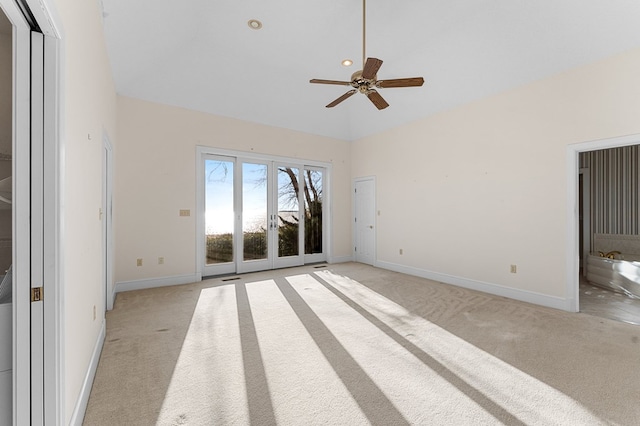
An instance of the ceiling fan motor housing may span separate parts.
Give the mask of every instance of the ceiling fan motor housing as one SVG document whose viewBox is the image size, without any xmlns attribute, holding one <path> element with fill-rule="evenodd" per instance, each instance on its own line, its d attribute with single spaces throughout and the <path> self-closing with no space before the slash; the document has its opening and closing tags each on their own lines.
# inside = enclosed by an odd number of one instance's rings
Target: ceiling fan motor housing
<svg viewBox="0 0 640 426">
<path fill-rule="evenodd" d="M 358 91 L 362 93 L 366 93 L 376 86 L 377 82 L 377 76 L 375 76 L 371 79 L 365 79 L 362 75 L 363 71 L 360 70 L 353 73 L 351 77 L 351 86 L 358 90 Z"/>
</svg>

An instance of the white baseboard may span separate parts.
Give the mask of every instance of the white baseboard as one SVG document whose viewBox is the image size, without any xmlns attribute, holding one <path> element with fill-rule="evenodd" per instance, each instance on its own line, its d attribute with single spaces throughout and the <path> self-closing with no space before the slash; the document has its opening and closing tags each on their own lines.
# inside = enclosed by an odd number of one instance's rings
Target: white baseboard
<svg viewBox="0 0 640 426">
<path fill-rule="evenodd" d="M 506 287 L 499 285 L 441 273 L 425 270 L 418 268 L 382 261 L 377 261 L 376 266 L 380 268 L 428 279 L 465 288 L 534 304 L 566 311 L 572 312 L 573 301 L 570 299 L 566 299 L 542 294 L 524 290 Z"/>
<path fill-rule="evenodd" d="M 331 257 L 328 262 L 328 263 L 332 264 L 339 263 L 345 263 L 354 261 L 352 256 L 338 256 L 336 257 Z"/>
<path fill-rule="evenodd" d="M 195 283 L 202 280 L 201 274 L 187 274 L 184 275 L 165 277 L 145 279 L 117 282 L 115 286 L 115 292 L 117 293 L 126 291 L 146 289 L 167 286 Z"/>
<path fill-rule="evenodd" d="M 110 289 L 110 290 L 107 295 L 107 303 L 106 310 L 108 311 L 112 310 L 115 302 L 116 294 L 116 288 L 115 284 L 113 284 Z"/>
<path fill-rule="evenodd" d="M 106 320 L 103 320 L 100 332 L 94 348 L 83 384 L 72 415 L 69 424 L 75 426 L 82 426 L 90 394 L 97 369 L 105 338 L 106 334 Z"/>
</svg>

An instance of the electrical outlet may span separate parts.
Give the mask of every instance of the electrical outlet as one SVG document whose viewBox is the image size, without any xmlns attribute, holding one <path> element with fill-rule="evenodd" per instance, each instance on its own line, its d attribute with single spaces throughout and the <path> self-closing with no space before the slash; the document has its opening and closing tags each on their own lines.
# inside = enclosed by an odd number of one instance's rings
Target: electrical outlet
<svg viewBox="0 0 640 426">
<path fill-rule="evenodd" d="M 180 216 L 182 217 L 186 217 L 190 216 L 190 210 L 186 209 L 182 210 L 182 208 L 179 213 Z"/>
<path fill-rule="evenodd" d="M 164 257 L 158 257 L 158 263 L 159 265 L 163 265 L 164 263 Z"/>
<path fill-rule="evenodd" d="M 513 264 L 511 265 L 510 266 L 510 272 L 514 274 L 517 273 L 517 266 Z"/>
<path fill-rule="evenodd" d="M 137 261 L 137 266 L 139 267 L 143 265 L 143 260 L 142 258 L 138 258 Z"/>
</svg>

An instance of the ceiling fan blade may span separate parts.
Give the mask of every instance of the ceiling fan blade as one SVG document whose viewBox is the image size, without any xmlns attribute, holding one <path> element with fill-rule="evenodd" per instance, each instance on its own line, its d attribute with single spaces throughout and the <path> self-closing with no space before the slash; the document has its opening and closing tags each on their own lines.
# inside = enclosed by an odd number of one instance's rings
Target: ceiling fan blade
<svg viewBox="0 0 640 426">
<path fill-rule="evenodd" d="M 405 78 L 399 79 L 383 80 L 379 81 L 376 85 L 377 87 L 386 88 L 411 87 L 422 86 L 425 80 L 421 77 L 415 77 L 413 78 Z"/>
<path fill-rule="evenodd" d="M 347 86 L 351 84 L 350 82 L 331 80 L 315 79 L 311 79 L 313 80 L 310 80 L 310 83 L 324 84 L 341 85 L 345 85 Z"/>
<path fill-rule="evenodd" d="M 367 58 L 367 59 L 362 72 L 362 78 L 369 80 L 375 78 L 375 77 L 383 62 L 382 60 L 375 58 Z"/>
<path fill-rule="evenodd" d="M 367 96 L 376 107 L 380 110 L 381 110 L 389 106 L 389 105 L 378 92 L 373 89 L 372 89 L 367 92 Z"/>
<path fill-rule="evenodd" d="M 340 103 L 353 95 L 358 91 L 354 89 L 352 89 L 341 96 L 332 102 L 325 106 L 328 108 L 334 107 Z"/>
</svg>

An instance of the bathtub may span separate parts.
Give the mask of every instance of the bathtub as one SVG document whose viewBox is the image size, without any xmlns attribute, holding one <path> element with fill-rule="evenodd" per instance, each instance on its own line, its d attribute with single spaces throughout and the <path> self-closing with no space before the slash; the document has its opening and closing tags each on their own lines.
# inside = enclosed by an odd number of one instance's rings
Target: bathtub
<svg viewBox="0 0 640 426">
<path fill-rule="evenodd" d="M 587 262 L 587 279 L 590 283 L 618 292 L 623 293 L 631 297 L 640 298 L 640 255 L 619 255 L 620 259 L 610 259 L 593 253 L 588 255 Z"/>
</svg>

